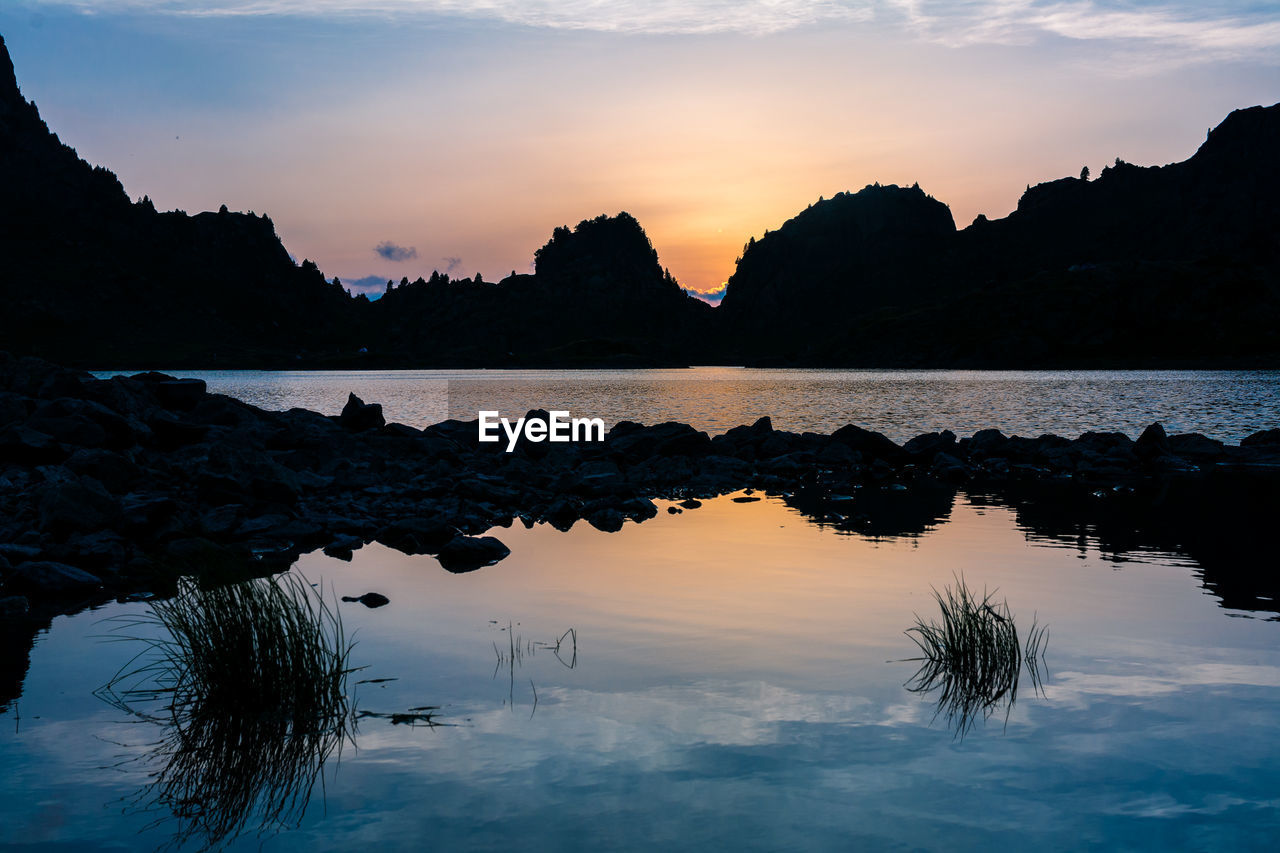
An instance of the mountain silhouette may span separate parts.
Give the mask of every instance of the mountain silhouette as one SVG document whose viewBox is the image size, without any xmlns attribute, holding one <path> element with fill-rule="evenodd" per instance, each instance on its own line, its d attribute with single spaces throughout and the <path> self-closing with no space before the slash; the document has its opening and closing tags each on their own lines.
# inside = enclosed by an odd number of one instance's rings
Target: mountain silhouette
<svg viewBox="0 0 1280 853">
<path fill-rule="evenodd" d="M 1162 167 L 1138 167 L 1118 160 L 1096 179 L 1066 178 L 1028 188 L 1012 215 L 996 221 L 982 217 L 960 232 L 953 231 L 949 212 L 918 189 L 874 186 L 817 203 L 746 249 L 724 297 L 722 322 L 730 340 L 742 341 L 733 354 L 744 362 L 864 366 L 1164 366 L 1276 364 L 1280 359 L 1280 196 L 1280 105 L 1233 111 L 1189 160 Z"/>
<path fill-rule="evenodd" d="M 1150 366 L 1275 366 L 1280 358 L 1280 106 L 1255 107 L 1230 113 L 1189 160 L 1157 168 L 1116 162 L 1091 182 L 1083 175 L 1029 187 L 1010 216 L 957 229 L 949 208 L 917 187 L 874 186 L 820 200 L 745 248 L 717 310 L 687 295 L 664 267 L 638 220 L 625 212 L 557 228 L 534 257 L 534 272 L 493 283 L 439 273 L 394 285 L 377 301 L 352 296 L 309 261 L 294 262 L 267 216 L 232 212 L 158 212 L 147 197 L 132 202 L 113 172 L 85 163 L 53 134 L 19 90 L 7 48 L 0 36 L 0 246 L 8 265 L 0 283 L 0 339 L 6 349 L 79 366 L 141 367 L 420 366 L 652 366 L 698 363 L 829 366 L 1125 367 Z"/>
</svg>

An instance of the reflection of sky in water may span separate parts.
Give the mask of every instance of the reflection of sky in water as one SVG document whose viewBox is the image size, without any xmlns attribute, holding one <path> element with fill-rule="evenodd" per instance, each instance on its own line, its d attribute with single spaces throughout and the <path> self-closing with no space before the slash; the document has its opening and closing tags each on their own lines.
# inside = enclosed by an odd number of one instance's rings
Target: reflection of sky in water
<svg viewBox="0 0 1280 853">
<path fill-rule="evenodd" d="M 827 432 L 853 422 L 903 441 L 922 432 L 951 429 L 963 436 L 993 426 L 1011 434 L 1036 436 L 1045 432 L 1074 437 L 1088 430 L 1121 430 L 1135 437 L 1152 421 L 1161 420 L 1170 432 L 1198 432 L 1233 443 L 1257 430 L 1280 425 L 1280 373 L 1270 371 L 990 371 L 848 370 L 776 370 L 729 368 L 696 368 L 687 370 L 255 371 L 173 372 L 205 378 L 212 389 L 269 409 L 306 408 L 336 415 L 352 391 L 368 402 L 381 402 L 388 419 L 421 427 L 451 417 L 474 419 L 480 409 L 494 409 L 514 418 L 533 408 L 563 408 L 579 416 L 600 416 L 610 425 L 624 419 L 652 424 L 675 419 L 716 434 L 769 414 L 778 428 Z"/>
<path fill-rule="evenodd" d="M 266 839 L 265 849 L 445 846 L 466 849 L 720 848 L 724 849 L 975 848 L 1019 844 L 1049 849 L 1266 846 L 1279 826 L 1280 658 L 1276 622 L 1229 618 L 1180 558 L 1114 564 L 1090 544 L 1084 552 L 1029 543 L 1008 510 L 957 503 L 950 521 L 916 538 L 873 541 L 817 529 L 775 501 L 736 505 L 724 499 L 605 535 L 580 523 L 566 535 L 545 527 L 496 531 L 514 552 L 505 562 L 468 575 L 448 575 L 432 560 L 369 546 L 349 565 L 312 554 L 300 568 L 343 594 L 383 591 L 393 603 L 376 611 L 343 604 L 362 677 L 397 680 L 358 686 L 359 708 L 386 712 L 439 703 L 449 727 L 428 730 L 363 719 L 355 749 L 329 768 L 324 806 L 314 803 L 300 829 Z M 34 650 L 24 697 L 0 719 L 0 820 L 12 840 L 132 849 L 145 818 L 121 813 L 121 801 L 143 781 L 128 769 L 102 769 L 152 736 L 88 695 L 129 656 L 128 646 L 90 642 L 110 609 L 57 620 Z M 903 632 L 916 612 L 932 616 L 930 591 L 956 574 L 1000 590 L 1021 622 L 1035 614 L 1051 628 L 1045 696 L 1022 693 L 1006 728 L 995 717 L 959 741 L 933 715 L 932 704 L 902 689 L 914 665 L 888 662 L 915 653 Z M 570 670 L 535 641 L 552 642 L 571 626 L 578 630 L 578 664 Z M 493 650 L 508 647 L 507 621 L 531 651 L 510 671 Z"/>
</svg>

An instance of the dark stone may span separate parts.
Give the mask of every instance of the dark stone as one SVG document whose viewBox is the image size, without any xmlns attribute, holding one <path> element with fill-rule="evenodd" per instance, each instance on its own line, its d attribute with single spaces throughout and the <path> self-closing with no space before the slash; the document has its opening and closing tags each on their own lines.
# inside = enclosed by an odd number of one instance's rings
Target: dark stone
<svg viewBox="0 0 1280 853">
<path fill-rule="evenodd" d="M 437 557 L 443 567 L 450 572 L 459 573 L 471 571 L 497 563 L 510 554 L 509 548 L 495 537 L 477 537 L 458 535 L 441 548 Z"/>
<path fill-rule="evenodd" d="M 20 617 L 28 614 L 30 610 L 29 600 L 24 596 L 16 595 L 0 598 L 0 619 Z"/>
<path fill-rule="evenodd" d="M 207 388 L 204 380 L 193 378 L 184 378 L 178 379 L 166 378 L 155 382 L 151 386 L 153 392 L 160 403 L 167 408 L 177 410 L 190 410 L 199 404 L 206 393 Z"/>
<path fill-rule="evenodd" d="M 903 449 L 882 434 L 877 432 L 866 430 L 855 425 L 850 424 L 836 430 L 831 437 L 831 441 L 841 443 L 868 458 L 884 460 L 891 463 L 901 460 L 904 456 Z"/>
<path fill-rule="evenodd" d="M 1225 445 L 1221 442 L 1197 433 L 1175 435 L 1168 438 L 1168 444 L 1171 451 L 1179 456 L 1194 459 L 1213 459 L 1223 456 L 1225 452 Z"/>
<path fill-rule="evenodd" d="M 969 455 L 979 458 L 996 457 L 1003 456 L 1009 439 L 998 429 L 985 429 L 977 432 L 973 437 L 968 440 L 964 449 Z"/>
<path fill-rule="evenodd" d="M 732 501 L 738 503 L 743 503 L 756 502 L 761 500 L 761 498 L 757 496 L 739 496 L 732 498 Z"/>
<path fill-rule="evenodd" d="M 140 472 L 138 466 L 129 459 L 117 452 L 99 448 L 83 448 L 74 452 L 64 463 L 66 467 L 77 474 L 89 476 L 101 483 L 109 491 L 116 494 L 127 492 L 137 480 Z"/>
<path fill-rule="evenodd" d="M 364 546 L 364 540 L 357 536 L 339 536 L 324 547 L 323 552 L 327 556 L 349 562 L 353 559 L 354 551 Z"/>
<path fill-rule="evenodd" d="M 1280 428 L 1259 431 L 1252 434 L 1241 441 L 1241 447 L 1263 447 L 1280 446 Z"/>
<path fill-rule="evenodd" d="M 672 515 L 676 514 L 680 514 L 684 511 L 680 507 L 676 506 L 667 506 L 667 512 Z"/>
<path fill-rule="evenodd" d="M 909 440 L 902 448 L 908 455 L 918 458 L 932 459 L 939 452 L 954 453 L 957 443 L 955 434 L 949 430 L 923 434 Z"/>
<path fill-rule="evenodd" d="M 352 603 L 360 603 L 371 609 L 382 607 L 390 603 L 390 599 L 384 595 L 371 591 L 357 597 L 351 596 L 343 596 L 342 601 Z"/>
<path fill-rule="evenodd" d="M 696 499 L 689 498 L 680 502 L 679 506 L 685 509 L 696 509 L 702 506 L 702 502 Z"/>
<path fill-rule="evenodd" d="M 416 518 L 403 518 L 378 530 L 374 537 L 375 540 L 387 546 L 409 554 L 435 554 L 456 536 L 458 531 L 452 526 L 436 520 Z"/>
<path fill-rule="evenodd" d="M 0 430 L 0 461 L 17 463 L 23 465 L 37 465 L 58 462 L 67 457 L 68 452 L 52 436 L 24 425 L 13 425 Z"/>
<path fill-rule="evenodd" d="M 55 536 L 64 536 L 70 532 L 81 531 L 94 532 L 111 526 L 121 517 L 121 505 L 98 483 L 90 477 L 72 481 L 47 483 L 37 489 L 35 494 L 41 528 Z"/>
<path fill-rule="evenodd" d="M 1170 450 L 1168 439 L 1162 424 L 1159 422 L 1155 422 L 1144 429 L 1134 446 L 1134 453 L 1143 460 L 1150 460 L 1168 454 Z"/>
<path fill-rule="evenodd" d="M 157 410 L 148 417 L 146 422 L 152 433 L 154 443 L 161 448 L 171 449 L 198 443 L 204 440 L 210 429 L 208 425 L 189 422 L 164 410 Z"/>
<path fill-rule="evenodd" d="M 604 508 L 592 512 L 586 516 L 587 522 L 593 527 L 604 532 L 616 532 L 622 529 L 625 520 L 622 514 L 613 508 Z"/>
<path fill-rule="evenodd" d="M 5 581 L 5 592 L 11 593 L 50 597 L 76 595 L 91 592 L 102 586 L 99 578 L 78 568 L 54 561 L 30 561 L 18 565 L 9 574 Z"/>
<path fill-rule="evenodd" d="M 350 393 L 347 401 L 339 417 L 339 423 L 345 428 L 352 431 L 362 431 L 380 428 L 386 425 L 381 404 L 366 404 L 358 397 L 354 393 Z"/>
</svg>

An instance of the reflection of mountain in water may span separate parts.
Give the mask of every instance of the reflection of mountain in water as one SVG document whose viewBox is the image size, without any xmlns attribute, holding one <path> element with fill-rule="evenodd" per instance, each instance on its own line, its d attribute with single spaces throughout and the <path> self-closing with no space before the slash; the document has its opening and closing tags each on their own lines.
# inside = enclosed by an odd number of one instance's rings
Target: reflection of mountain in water
<svg viewBox="0 0 1280 853">
<path fill-rule="evenodd" d="M 1271 550 L 1263 540 L 1274 527 L 1280 507 L 1280 483 L 1275 472 L 1263 471 L 1232 471 L 1230 476 L 1173 477 L 1138 483 L 1131 489 L 1090 492 L 1070 484 L 1036 481 L 1012 483 L 996 494 L 971 495 L 972 500 L 1014 507 L 1018 524 L 1035 535 L 1082 547 L 1095 540 L 1102 551 L 1119 560 L 1141 551 L 1156 551 L 1189 557 L 1197 563 L 1204 587 L 1220 600 L 1223 608 L 1280 615 L 1280 577 L 1265 555 Z"/>
</svg>

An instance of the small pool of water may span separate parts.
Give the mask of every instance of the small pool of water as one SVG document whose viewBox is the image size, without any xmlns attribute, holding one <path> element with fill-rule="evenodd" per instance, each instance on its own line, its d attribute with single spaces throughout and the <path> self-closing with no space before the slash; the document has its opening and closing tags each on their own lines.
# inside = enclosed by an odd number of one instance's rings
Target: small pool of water
<svg viewBox="0 0 1280 853">
<path fill-rule="evenodd" d="M 1086 535 L 1066 545 L 1021 529 L 1013 511 L 960 498 L 946 518 L 918 535 L 872 538 L 818 527 L 775 499 L 736 504 L 726 497 L 608 535 L 580 523 L 566 534 L 544 526 L 494 531 L 513 551 L 505 561 L 469 574 L 448 574 L 434 560 L 367 545 L 347 564 L 314 552 L 294 568 L 336 595 L 386 594 L 386 607 L 339 604 L 359 672 L 351 677 L 358 709 L 383 715 L 438 705 L 434 726 L 366 715 L 343 750 L 330 756 L 297 825 L 246 833 L 226 843 L 233 849 L 697 850 L 1000 849 L 1263 849 L 1280 827 L 1280 630 L 1273 613 L 1226 609 L 1203 585 L 1194 560 L 1152 550 L 1120 560 Z M 0 715 L 0 821 L 7 845 L 84 850 L 155 849 L 173 840 L 182 822 L 147 798 L 148 760 L 164 727 L 132 718 L 93 695 L 138 650 L 128 642 L 103 642 L 104 618 L 145 611 L 146 604 L 115 604 L 55 620 L 37 639 L 21 694 Z M 917 650 L 903 630 L 938 613 L 932 593 L 962 576 L 971 587 L 999 590 L 1024 634 L 1033 617 L 1050 630 L 1040 692 L 1024 677 L 1014 705 L 960 733 L 930 695 L 908 691 Z"/>
</svg>

